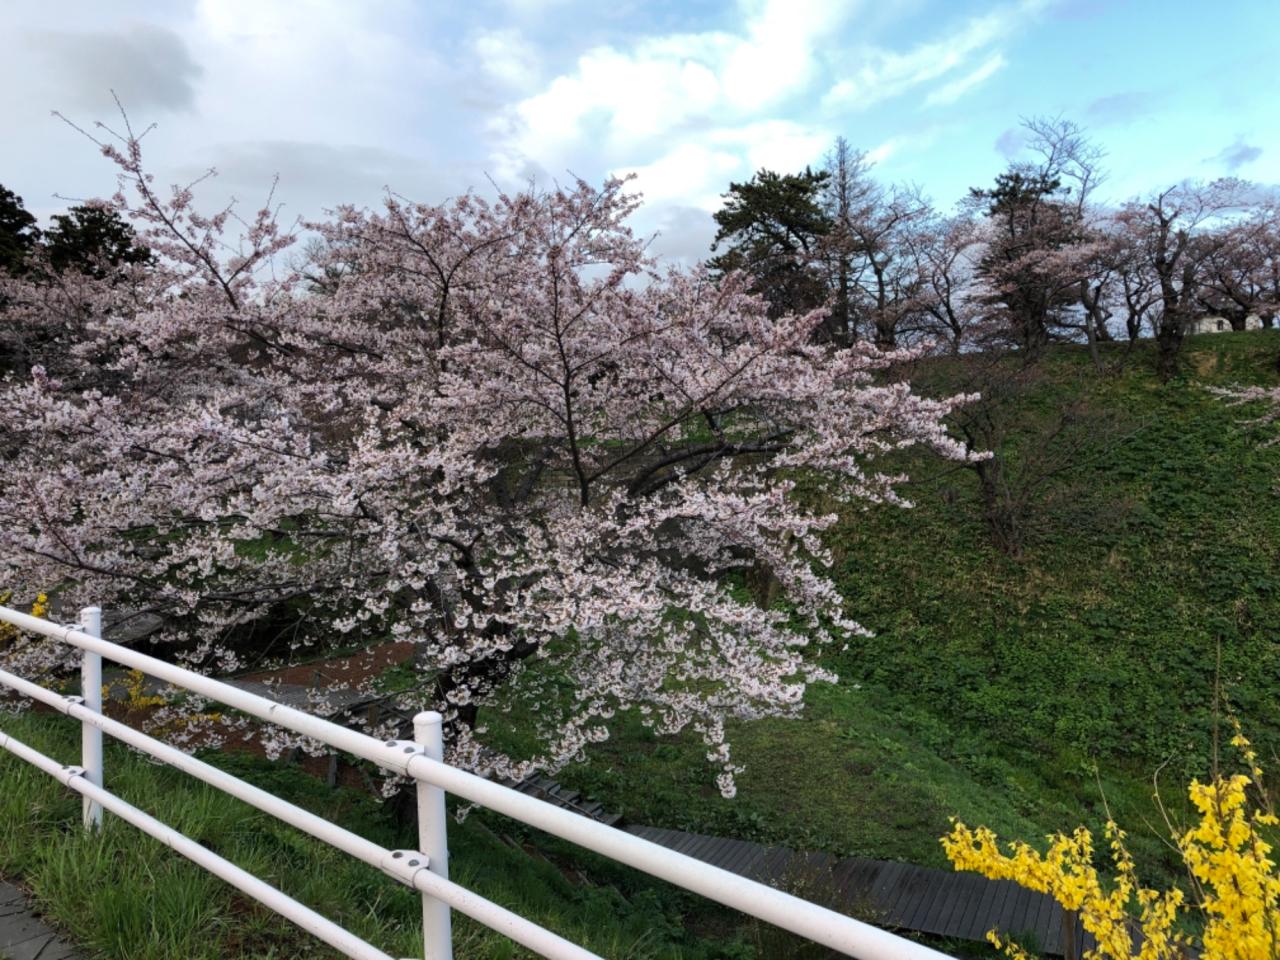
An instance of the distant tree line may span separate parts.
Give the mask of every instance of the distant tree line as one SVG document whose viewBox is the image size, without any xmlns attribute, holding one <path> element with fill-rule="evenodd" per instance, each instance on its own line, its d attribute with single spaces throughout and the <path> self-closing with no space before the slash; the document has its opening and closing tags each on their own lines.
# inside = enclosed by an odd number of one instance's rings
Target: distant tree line
<svg viewBox="0 0 1280 960">
<path fill-rule="evenodd" d="M 100 203 L 78 204 L 52 217 L 52 226 L 45 230 L 39 228 L 35 217 L 25 209 L 22 198 L 0 184 L 0 268 L 12 275 L 24 275 L 38 269 L 54 273 L 72 269 L 98 277 L 105 277 L 123 265 L 147 263 L 151 253 L 138 243 L 134 229 L 112 209 Z M 36 258 L 37 251 L 45 256 Z"/>
<path fill-rule="evenodd" d="M 1096 370 L 1109 358 L 1128 359 L 1140 338 L 1151 338 L 1158 374 L 1166 379 L 1177 373 L 1183 341 L 1194 319 L 1212 313 L 1239 330 L 1254 316 L 1270 328 L 1280 307 L 1280 200 L 1258 187 L 1235 179 L 1177 183 L 1118 204 L 1098 200 L 1105 153 L 1076 123 L 1059 117 L 1024 120 L 1025 158 L 1010 163 L 989 185 L 974 187 L 952 213 L 939 211 L 918 186 L 885 184 L 874 178 L 868 156 L 839 137 L 820 168 L 788 173 L 763 170 L 727 189 L 708 266 L 727 296 L 739 284 L 760 297 L 774 323 L 812 312 L 818 315 L 808 342 L 835 352 L 862 343 L 884 350 L 917 346 L 965 358 L 966 362 L 910 374 L 935 394 L 982 397 L 951 412 L 951 423 L 968 446 L 992 455 L 964 463 L 976 476 L 981 511 L 996 547 L 1017 557 L 1047 517 L 1051 490 L 1101 442 L 1125 437 L 1128 427 L 1076 400 L 1031 424 L 1022 412 L 1046 383 L 1041 360 L 1051 343 L 1086 344 Z M 73 206 L 42 231 L 16 195 L 0 186 L 0 277 L 22 278 L 55 311 L 84 301 L 84 282 L 138 283 L 163 260 L 139 240 L 117 204 L 89 203 Z M 357 282 L 363 247 L 314 239 L 297 277 L 311 296 L 330 299 Z M 64 323 L 0 326 L 0 371 L 23 376 L 69 344 Z M 228 348 L 241 360 L 265 349 L 271 338 L 258 332 Z M 458 279 L 437 263 L 429 268 L 452 305 Z M 448 312 L 424 320 L 440 346 L 450 341 Z M 182 243 L 200 241 L 214 221 L 192 221 Z M 408 302 L 392 298 L 379 306 L 386 318 L 404 311 Z M 1018 456 L 1008 453 L 1016 433 Z"/>
<path fill-rule="evenodd" d="M 1156 371 L 1163 380 L 1177 374 L 1184 339 L 1196 318 L 1214 314 L 1241 331 L 1252 316 L 1271 328 L 1280 309 L 1280 199 L 1260 187 L 1234 179 L 1177 183 L 1114 205 L 1098 201 L 1104 153 L 1077 124 L 1061 117 L 1023 120 L 1026 159 L 1014 161 L 988 186 L 974 187 L 951 214 L 940 212 L 915 185 L 885 185 L 873 178 L 867 156 L 840 137 L 820 168 L 787 174 L 763 169 L 746 182 L 731 183 L 715 219 L 718 229 L 709 266 L 719 277 L 744 270 L 775 315 L 825 308 L 827 317 L 815 336 L 838 347 L 862 341 L 883 349 L 912 345 L 965 358 L 963 363 L 933 365 L 932 388 L 980 395 L 981 399 L 955 411 L 952 423 L 972 448 L 991 452 L 990 458 L 968 462 L 977 484 L 979 507 L 994 546 L 1018 557 L 1037 533 L 1060 520 L 1064 510 L 1105 518 L 1106 504 L 1084 508 L 1091 491 L 1073 487 L 1068 473 L 1137 429 L 1111 411 L 1092 408 L 1083 381 L 1068 402 L 1035 418 L 1027 413 L 1054 376 L 1041 362 L 1049 345 L 1065 341 L 1087 345 L 1094 369 L 1103 371 L 1109 358 L 1125 363 L 1140 337 L 1153 339 Z M 1106 342 L 1119 342 L 1124 348 L 1103 350 Z"/>
<path fill-rule="evenodd" d="M 1181 182 L 1113 206 L 1096 200 L 1104 153 L 1076 123 L 1062 118 L 1033 118 L 1023 121 L 1028 159 L 1013 161 L 989 186 L 973 188 L 951 215 L 938 211 L 915 185 L 885 185 L 873 179 L 867 156 L 840 137 L 820 169 L 785 174 L 763 169 L 746 182 L 730 183 L 724 207 L 714 215 L 718 228 L 710 264 L 719 275 L 743 269 L 777 314 L 827 305 L 829 314 L 820 336 L 839 345 L 865 340 L 887 348 L 929 340 L 955 351 L 1011 349 L 1032 361 L 1049 343 L 1067 340 L 1089 344 L 1097 361 L 1099 342 L 1154 337 L 1158 371 L 1164 379 L 1176 373 L 1183 338 L 1196 317 L 1212 313 L 1240 331 L 1252 315 L 1269 328 L 1280 310 L 1280 201 L 1260 188 L 1234 178 L 1205 183 Z"/>
</svg>

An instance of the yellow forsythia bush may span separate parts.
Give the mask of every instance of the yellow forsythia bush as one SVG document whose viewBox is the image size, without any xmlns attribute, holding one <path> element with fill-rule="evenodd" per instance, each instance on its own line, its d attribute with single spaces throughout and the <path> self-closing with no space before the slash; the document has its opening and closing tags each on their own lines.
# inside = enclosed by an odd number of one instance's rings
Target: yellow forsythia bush
<svg viewBox="0 0 1280 960">
<path fill-rule="evenodd" d="M 19 631 L 9 623 L 0 623 L 0 648 L 12 642 L 19 636 Z M 48 596 L 44 593 L 39 593 L 30 610 L 32 616 L 44 618 L 48 611 Z M 12 591 L 0 592 L 0 606 L 7 605 L 12 597 Z"/>
<path fill-rule="evenodd" d="M 1106 824 L 1105 834 L 1116 876 L 1105 884 L 1093 866 L 1094 838 L 1086 828 L 1051 836 L 1044 854 L 1021 842 L 1009 843 L 1002 853 L 996 835 L 987 828 L 970 829 L 958 821 L 941 843 L 955 869 L 974 871 L 992 879 L 1006 879 L 1053 897 L 1065 910 L 1077 912 L 1084 928 L 1097 939 L 1097 949 L 1084 952 L 1084 960 L 1155 960 L 1189 956 L 1188 948 L 1205 960 L 1278 960 L 1280 956 L 1280 879 L 1264 832 L 1278 822 L 1261 789 L 1262 773 L 1253 748 L 1237 727 L 1232 743 L 1240 750 L 1250 773 L 1216 777 L 1208 784 L 1192 781 L 1188 794 L 1200 818 L 1198 825 L 1172 837 L 1195 883 L 1190 903 L 1179 888 L 1162 891 L 1141 887 L 1123 833 L 1113 821 Z M 1174 931 L 1181 914 L 1197 907 L 1203 913 L 1203 933 L 1193 937 Z M 1026 960 L 1028 954 L 1015 943 L 1004 942 L 994 929 L 987 938 L 1014 960 Z M 1259 795 L 1250 800 L 1251 786 Z"/>
</svg>

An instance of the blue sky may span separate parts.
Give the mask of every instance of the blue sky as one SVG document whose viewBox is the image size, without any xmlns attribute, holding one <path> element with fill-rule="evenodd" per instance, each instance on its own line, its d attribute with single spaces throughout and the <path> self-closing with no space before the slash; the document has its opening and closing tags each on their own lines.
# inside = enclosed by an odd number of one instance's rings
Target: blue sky
<svg viewBox="0 0 1280 960">
<path fill-rule="evenodd" d="M 10 132 L 0 156 L 0 179 L 42 216 L 66 205 L 54 196 L 85 197 L 111 192 L 112 170 L 90 145 L 49 115 L 56 108 L 78 122 L 114 121 L 109 89 L 117 90 L 136 124 L 158 123 L 146 141 L 154 171 L 164 183 L 219 169 L 209 198 L 258 202 L 277 172 L 286 212 L 308 217 L 337 202 L 375 203 L 384 187 L 433 203 L 467 188 L 563 178 L 635 171 L 648 202 L 636 226 L 660 233 L 655 249 L 673 256 L 701 257 L 713 232 L 710 216 L 729 181 L 745 179 L 760 165 L 790 171 L 819 161 L 839 133 L 871 155 L 880 179 L 918 182 L 944 209 L 1018 155 L 1019 116 L 1057 113 L 1083 124 L 1108 152 L 1104 196 L 1119 199 L 1178 181 L 1231 175 L 1280 184 L 1280 4 L 1273 0 L 742 0 L 738 2 L 479 0 L 464 3 L 399 0 L 205 0 L 186 2 L 9 0 L 0 10 L 0 28 L 17 52 L 0 65 L 0 107 Z"/>
</svg>

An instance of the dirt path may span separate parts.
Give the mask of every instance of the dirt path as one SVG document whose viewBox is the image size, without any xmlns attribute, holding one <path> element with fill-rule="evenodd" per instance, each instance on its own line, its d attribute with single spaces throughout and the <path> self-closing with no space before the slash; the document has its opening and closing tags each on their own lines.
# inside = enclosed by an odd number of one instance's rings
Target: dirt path
<svg viewBox="0 0 1280 960">
<path fill-rule="evenodd" d="M 408 641 L 396 641 L 378 645 L 348 656 L 328 658 L 294 666 L 252 672 L 236 677 L 236 681 L 282 683 L 309 687 L 331 686 L 335 683 L 355 684 L 375 677 L 389 668 L 410 661 L 416 645 Z"/>
</svg>

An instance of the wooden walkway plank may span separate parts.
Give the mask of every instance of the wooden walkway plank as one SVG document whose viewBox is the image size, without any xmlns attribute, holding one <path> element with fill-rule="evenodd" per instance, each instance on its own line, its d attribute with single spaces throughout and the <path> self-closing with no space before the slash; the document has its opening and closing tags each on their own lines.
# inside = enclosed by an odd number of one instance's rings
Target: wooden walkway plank
<svg viewBox="0 0 1280 960">
<path fill-rule="evenodd" d="M 957 937 L 967 913 L 971 912 L 973 903 L 981 898 L 983 878 L 973 874 L 963 873 L 955 873 L 955 892 L 950 902 L 948 911 L 939 919 L 943 935 L 950 937 Z"/>
<path fill-rule="evenodd" d="M 933 896 L 926 899 L 926 903 L 919 916 L 917 930 L 937 935 L 947 935 L 946 920 L 960 894 L 959 876 L 955 874 L 945 874 L 941 876 L 928 877 L 926 881 L 933 890 Z"/>
<path fill-rule="evenodd" d="M 916 878 L 913 872 L 913 865 L 904 864 L 900 870 L 895 872 L 891 883 L 886 890 L 885 897 L 892 905 L 897 926 L 907 929 L 911 919 L 918 906 L 918 898 L 915 894 L 912 883 Z"/>
<path fill-rule="evenodd" d="M 756 859 L 763 857 L 764 849 L 760 844 L 741 842 L 736 842 L 735 844 L 724 849 L 717 865 L 723 869 L 743 875 L 748 872 L 749 864 Z"/>
<path fill-rule="evenodd" d="M 886 924 L 893 926 L 900 926 L 899 918 L 902 912 L 892 893 L 898 879 L 905 871 L 907 865 L 896 862 L 887 862 L 884 867 L 878 874 L 870 893 L 870 899 L 874 907 L 883 912 Z M 910 907 L 910 904 L 903 904 L 902 907 Z"/>
<path fill-rule="evenodd" d="M 991 881 L 975 873 L 949 871 L 896 862 L 854 857 L 840 859 L 821 852 L 797 852 L 784 847 L 652 827 L 629 826 L 633 834 L 737 874 L 825 903 L 881 926 L 981 942 L 993 927 L 1003 936 L 1033 940 L 1041 952 L 1061 956 L 1063 911 L 1051 898 L 1008 881 Z M 1096 945 L 1076 921 L 1076 950 L 1086 950 Z"/>
<path fill-rule="evenodd" d="M 1042 942 L 1043 952 L 1047 954 L 1051 953 L 1058 954 L 1061 950 L 1061 935 L 1060 931 L 1062 914 L 1059 906 L 1055 901 L 1051 903 L 1048 922 L 1046 926 L 1045 938 Z"/>
<path fill-rule="evenodd" d="M 1032 928 L 1035 932 L 1037 943 L 1041 952 L 1044 952 L 1051 935 L 1055 916 L 1056 901 L 1046 893 L 1037 893 L 1037 900 L 1038 908 L 1034 917 Z"/>
<path fill-rule="evenodd" d="M 762 862 L 767 853 L 767 849 L 760 844 L 751 844 L 743 848 L 739 856 L 724 867 L 743 876 L 750 876 L 758 863 Z"/>
<path fill-rule="evenodd" d="M 860 887 L 856 893 L 850 888 L 850 894 L 860 899 L 864 909 L 868 914 L 879 917 L 881 925 L 890 926 L 884 904 L 877 900 L 874 895 L 874 890 L 881 874 L 887 865 L 885 861 L 871 861 L 869 865 L 857 871 L 858 880 Z"/>
<path fill-rule="evenodd" d="M 953 928 L 957 937 L 985 943 L 986 932 L 989 928 L 986 924 L 986 914 L 982 913 L 983 905 L 995 896 L 994 883 L 978 874 L 965 873 L 971 882 L 973 892 L 962 914 L 954 920 Z"/>
<path fill-rule="evenodd" d="M 705 838 L 695 836 L 691 842 L 686 843 L 682 852 L 688 856 L 698 859 L 719 867 L 727 855 L 734 848 L 730 845 L 733 841 L 728 841 L 718 838 Z"/>
<path fill-rule="evenodd" d="M 1016 904 L 1019 887 L 1010 881 L 1001 880 L 995 882 L 999 889 L 999 894 L 995 905 L 988 915 L 987 929 L 996 929 L 1001 936 L 1007 936 L 1009 923 L 1014 917 L 1014 909 Z"/>
<path fill-rule="evenodd" d="M 1012 917 L 1008 921 L 1009 925 L 1007 931 L 1010 935 L 1021 938 L 1026 940 L 1026 934 L 1035 934 L 1034 917 L 1038 912 L 1040 895 L 1033 891 L 1018 885 L 1016 898 Z"/>
<path fill-rule="evenodd" d="M 901 925 L 907 929 L 924 930 L 923 923 L 938 892 L 938 887 L 926 872 L 914 867 L 908 870 L 899 887 L 898 895 L 901 900 L 911 905 L 901 913 Z"/>
<path fill-rule="evenodd" d="M 775 846 L 768 849 L 762 861 L 756 866 L 755 871 L 761 881 L 767 883 L 774 881 L 785 871 L 786 866 L 795 854 L 788 848 Z"/>
<path fill-rule="evenodd" d="M 1002 893 L 1002 888 L 995 882 L 976 874 L 967 874 L 979 881 L 979 894 L 956 926 L 956 936 L 975 941 L 985 941 L 987 932 L 991 927 L 990 918 Z"/>
<path fill-rule="evenodd" d="M 683 852 L 687 855 L 718 866 L 736 849 L 732 842 L 717 838 L 710 839 L 696 838 L 693 842 L 689 844 Z"/>
<path fill-rule="evenodd" d="M 1003 904 L 996 924 L 1002 937 L 1008 937 L 1020 932 L 1020 927 L 1025 921 L 1025 911 L 1028 900 L 1026 889 L 1009 881 L 1000 881 L 1008 886 L 1007 896 Z"/>
<path fill-rule="evenodd" d="M 864 899 L 878 868 L 876 862 L 865 858 L 849 858 L 838 862 L 833 868 L 832 875 L 838 893 L 843 900 L 860 897 Z"/>
<path fill-rule="evenodd" d="M 669 847 L 673 850 L 693 857 L 692 849 L 709 847 L 715 843 L 718 838 L 704 837 L 696 834 L 686 833 L 680 833 L 670 839 Z"/>
</svg>

